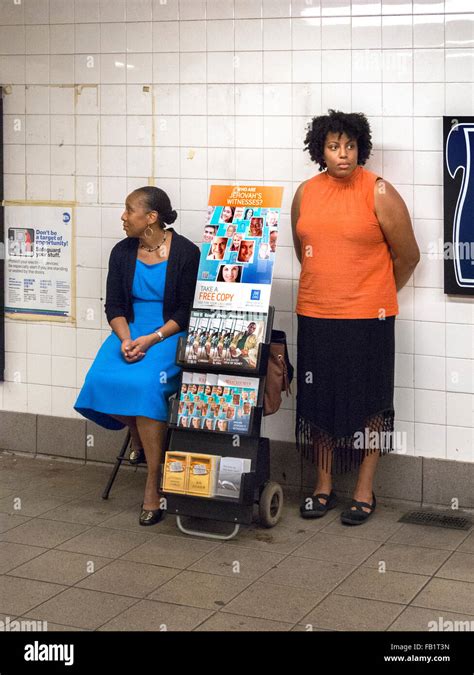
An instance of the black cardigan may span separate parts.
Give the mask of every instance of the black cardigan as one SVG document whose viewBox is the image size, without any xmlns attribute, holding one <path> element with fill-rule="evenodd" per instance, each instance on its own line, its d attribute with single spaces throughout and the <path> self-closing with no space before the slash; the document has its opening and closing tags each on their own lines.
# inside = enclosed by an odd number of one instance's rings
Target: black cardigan
<svg viewBox="0 0 474 675">
<path fill-rule="evenodd" d="M 187 329 L 194 296 L 200 257 L 200 250 L 195 244 L 185 237 L 175 232 L 173 228 L 166 228 L 173 232 L 166 273 L 163 309 L 163 316 L 165 323 L 172 318 L 179 325 L 181 330 Z M 105 311 L 108 322 L 117 317 L 124 316 L 129 323 L 134 321 L 132 301 L 132 287 L 136 264 L 139 242 L 139 238 L 126 238 L 116 244 L 110 253 L 106 290 Z"/>
</svg>

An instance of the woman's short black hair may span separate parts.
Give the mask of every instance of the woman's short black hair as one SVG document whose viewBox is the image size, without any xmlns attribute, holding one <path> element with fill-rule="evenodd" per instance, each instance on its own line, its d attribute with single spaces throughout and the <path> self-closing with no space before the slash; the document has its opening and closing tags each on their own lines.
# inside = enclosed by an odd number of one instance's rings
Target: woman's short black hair
<svg viewBox="0 0 474 675">
<path fill-rule="evenodd" d="M 144 186 L 134 190 L 133 193 L 138 194 L 139 198 L 144 202 L 146 208 L 150 211 L 157 211 L 158 215 L 158 223 L 162 228 L 166 224 L 171 224 L 177 219 L 177 212 L 172 209 L 171 203 L 169 197 L 165 191 L 155 186 Z"/>
<path fill-rule="evenodd" d="M 328 132 L 342 133 L 346 133 L 348 137 L 357 141 L 358 149 L 358 164 L 363 165 L 365 164 L 371 153 L 372 146 L 370 125 L 366 117 L 363 113 L 346 113 L 329 109 L 327 115 L 318 116 L 313 118 L 311 123 L 307 124 L 307 134 L 304 142 L 305 146 L 304 150 L 308 150 L 312 161 L 320 165 L 320 172 L 326 168 L 326 163 L 324 159 L 324 145 Z"/>
</svg>

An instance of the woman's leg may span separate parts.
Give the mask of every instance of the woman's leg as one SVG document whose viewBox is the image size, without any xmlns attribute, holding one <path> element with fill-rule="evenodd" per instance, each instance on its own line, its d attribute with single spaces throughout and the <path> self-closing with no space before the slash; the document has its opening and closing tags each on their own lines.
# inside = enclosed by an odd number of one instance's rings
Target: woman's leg
<svg viewBox="0 0 474 675">
<path fill-rule="evenodd" d="M 143 508 L 146 510 L 156 510 L 161 506 L 160 501 L 160 497 L 158 493 L 160 464 L 162 460 L 162 453 L 167 427 L 167 423 L 141 416 L 137 416 L 136 419 L 139 435 L 142 440 L 147 462 L 147 479 L 145 489 Z"/>
<path fill-rule="evenodd" d="M 125 424 L 129 426 L 132 440 L 132 449 L 138 449 L 144 446 L 143 445 L 137 428 L 136 419 L 134 416 L 130 416 L 110 415 L 112 417 Z"/>
<path fill-rule="evenodd" d="M 353 494 L 353 499 L 371 504 L 372 504 L 373 485 L 373 481 L 380 454 L 378 450 L 375 450 L 367 455 L 362 462 L 359 470 L 357 482 Z M 362 507 L 363 511 L 370 512 L 370 508 Z M 352 509 L 354 510 L 357 508 L 353 506 Z"/>
<path fill-rule="evenodd" d="M 332 487 L 332 477 L 331 473 L 332 463 L 332 449 L 327 446 L 321 439 L 314 439 L 314 449 L 316 460 L 317 471 L 316 474 L 316 483 L 313 494 L 314 495 L 318 493 L 330 494 Z M 318 500 L 321 504 L 325 505 L 328 499 L 319 497 Z M 317 451 L 319 447 L 319 453 Z"/>
</svg>

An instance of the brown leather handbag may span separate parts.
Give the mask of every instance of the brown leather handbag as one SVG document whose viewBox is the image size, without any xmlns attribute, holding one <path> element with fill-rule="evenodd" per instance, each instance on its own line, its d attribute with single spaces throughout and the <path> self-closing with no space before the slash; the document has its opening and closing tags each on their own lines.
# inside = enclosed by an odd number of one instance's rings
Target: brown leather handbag
<svg viewBox="0 0 474 675">
<path fill-rule="evenodd" d="M 294 373 L 294 369 L 289 360 L 285 331 L 272 330 L 264 393 L 263 412 L 264 416 L 276 413 L 281 406 L 282 398 L 282 391 L 286 392 L 287 398 L 291 392 L 291 383 Z"/>
</svg>

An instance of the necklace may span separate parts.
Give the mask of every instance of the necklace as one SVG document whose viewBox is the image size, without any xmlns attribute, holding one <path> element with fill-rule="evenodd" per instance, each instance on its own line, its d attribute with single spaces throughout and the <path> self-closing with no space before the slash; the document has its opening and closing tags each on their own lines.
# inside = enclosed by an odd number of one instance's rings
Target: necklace
<svg viewBox="0 0 474 675">
<path fill-rule="evenodd" d="M 157 246 L 153 247 L 149 247 L 145 246 L 141 241 L 140 243 L 140 247 L 150 252 L 156 251 L 158 249 L 165 243 L 167 235 L 167 234 L 165 230 L 164 236 L 162 240 Z"/>
</svg>

